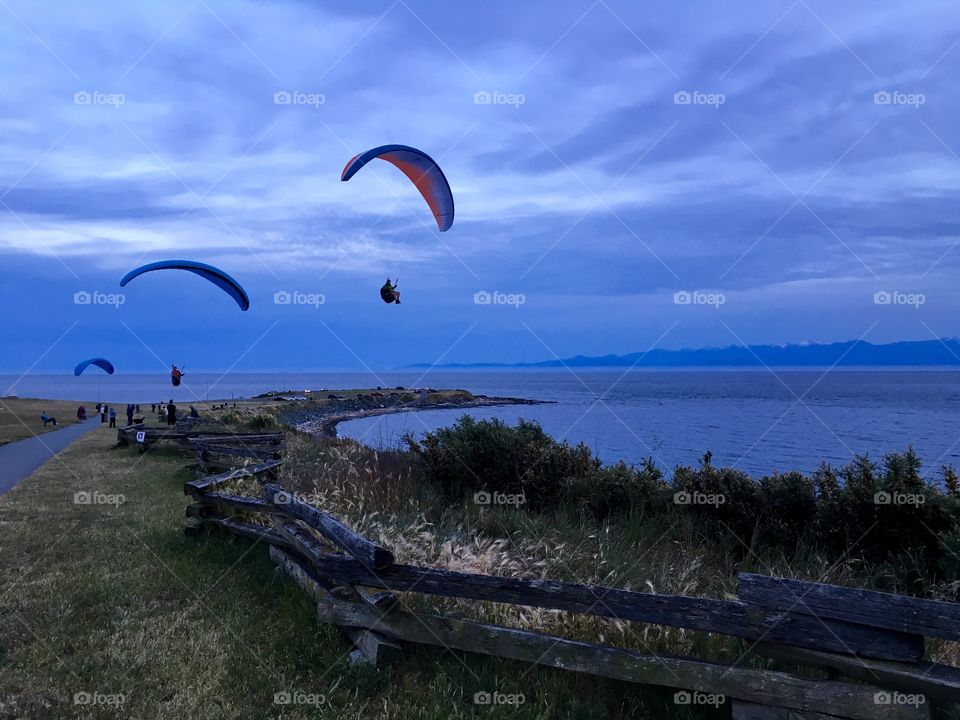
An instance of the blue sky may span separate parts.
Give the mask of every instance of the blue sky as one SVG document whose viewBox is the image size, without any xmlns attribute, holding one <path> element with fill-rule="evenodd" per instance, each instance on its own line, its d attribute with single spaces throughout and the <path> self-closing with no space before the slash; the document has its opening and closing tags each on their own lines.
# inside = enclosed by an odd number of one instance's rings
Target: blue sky
<svg viewBox="0 0 960 720">
<path fill-rule="evenodd" d="M 107 355 L 123 370 L 153 371 L 174 360 L 200 370 L 386 368 L 412 362 L 515 361 L 698 346 L 863 339 L 878 342 L 957 335 L 960 147 L 956 82 L 960 53 L 956 3 L 934 2 L 857 6 L 808 0 L 696 4 L 617 2 L 524 3 L 191 1 L 44 4 L 3 0 L 0 17 L 0 291 L 4 300 L 0 372 L 63 372 L 84 356 Z M 388 142 L 417 146 L 443 166 L 456 198 L 457 220 L 441 235 L 414 187 L 390 164 L 375 161 L 348 183 L 338 181 L 345 162 L 358 152 Z M 124 288 L 122 305 L 75 303 L 76 293 L 119 293 L 118 278 L 135 265 L 166 258 L 201 260 L 223 267 L 248 289 L 253 307 L 243 314 L 228 297 L 190 274 L 155 273 Z M 387 273 L 400 278 L 403 305 L 384 306 L 376 292 Z M 322 296 L 323 304 L 275 304 L 277 292 Z M 274 102 L 283 93 L 297 93 L 300 104 Z M 476 293 L 497 293 L 494 303 L 476 303 Z"/>
</svg>

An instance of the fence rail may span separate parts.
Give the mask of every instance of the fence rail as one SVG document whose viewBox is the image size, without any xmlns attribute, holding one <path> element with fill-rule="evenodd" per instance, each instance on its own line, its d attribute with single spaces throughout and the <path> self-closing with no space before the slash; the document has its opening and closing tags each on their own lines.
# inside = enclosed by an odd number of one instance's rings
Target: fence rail
<svg viewBox="0 0 960 720">
<path fill-rule="evenodd" d="M 931 703 L 960 704 L 960 668 L 923 661 L 925 637 L 960 640 L 960 605 L 817 583 L 740 573 L 738 600 L 663 595 L 561 581 L 493 576 L 397 563 L 391 550 L 367 539 L 327 512 L 302 501 L 279 484 L 280 458 L 188 481 L 183 489 L 194 501 L 187 509 L 187 533 L 195 535 L 216 527 L 269 545 L 270 558 L 316 602 L 318 621 L 339 626 L 355 648 L 351 658 L 379 666 L 401 657 L 404 643 L 430 645 L 534 663 L 619 680 L 722 695 L 730 699 L 733 720 L 878 720 L 919 720 L 931 717 Z M 665 657 L 530 631 L 408 610 L 397 593 L 406 592 L 538 607 L 740 637 L 750 642 L 750 652 L 783 662 L 827 670 L 831 679 L 843 675 L 847 680 L 811 680 L 786 672 L 729 666 L 694 658 Z M 239 478 L 255 478 L 263 497 L 246 497 L 218 492 L 218 488 Z M 236 445 L 235 464 L 249 463 L 251 456 Z M 222 448 L 234 438 L 215 441 Z"/>
</svg>

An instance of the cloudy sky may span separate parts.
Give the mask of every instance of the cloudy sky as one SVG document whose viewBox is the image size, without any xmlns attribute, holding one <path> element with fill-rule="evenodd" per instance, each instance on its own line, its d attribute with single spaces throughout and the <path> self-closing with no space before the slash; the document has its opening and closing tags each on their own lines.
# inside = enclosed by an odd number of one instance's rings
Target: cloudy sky
<svg viewBox="0 0 960 720">
<path fill-rule="evenodd" d="M 247 370 L 391 367 L 413 362 L 511 361 L 741 343 L 827 342 L 861 337 L 876 342 L 958 335 L 960 224 L 959 34 L 955 1 L 862 6 L 813 0 L 679 4 L 628 0 L 456 3 L 422 0 L 341 3 L 186 0 L 57 4 L 1 0 L 0 10 L 0 290 L 3 300 L 1 372 L 64 372 L 82 357 L 103 353 L 128 370 L 153 370 L 174 360 L 198 369 Z M 440 234 L 417 190 L 389 163 L 373 162 L 347 184 L 338 180 L 345 162 L 357 152 L 386 143 L 413 144 L 439 160 L 455 193 L 457 216 L 451 231 Z M 220 265 L 246 287 L 253 307 L 244 314 L 218 289 L 187 273 L 156 273 L 129 284 L 115 306 L 119 277 L 138 264 L 171 257 Z M 387 307 L 376 294 L 386 275 L 399 276 L 403 305 Z M 277 305 L 277 292 L 317 301 Z"/>
</svg>

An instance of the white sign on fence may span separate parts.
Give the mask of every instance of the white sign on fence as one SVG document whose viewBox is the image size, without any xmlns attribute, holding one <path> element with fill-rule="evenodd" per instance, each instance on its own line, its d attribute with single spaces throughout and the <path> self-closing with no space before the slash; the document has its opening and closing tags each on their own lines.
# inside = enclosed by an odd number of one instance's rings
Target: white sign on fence
<svg viewBox="0 0 960 720">
<path fill-rule="evenodd" d="M 136 435 L 136 439 L 138 443 L 142 443 L 141 444 L 145 442 L 146 435 L 145 431 L 138 431 Z"/>
</svg>

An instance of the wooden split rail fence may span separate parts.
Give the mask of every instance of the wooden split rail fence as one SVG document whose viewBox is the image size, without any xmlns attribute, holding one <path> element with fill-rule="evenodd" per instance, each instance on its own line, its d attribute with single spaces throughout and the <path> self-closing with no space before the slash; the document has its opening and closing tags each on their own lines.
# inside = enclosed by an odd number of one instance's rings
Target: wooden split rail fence
<svg viewBox="0 0 960 720">
<path fill-rule="evenodd" d="M 932 705 L 960 704 L 960 669 L 924 661 L 924 637 L 960 640 L 960 604 L 956 604 L 746 573 L 740 575 L 738 600 L 663 595 L 551 580 L 499 577 L 397 563 L 391 551 L 359 535 L 330 514 L 299 499 L 277 483 L 282 459 L 247 452 L 249 446 L 231 437 L 236 467 L 186 483 L 184 493 L 192 497 L 186 533 L 196 535 L 213 526 L 268 544 L 272 560 L 315 601 L 319 621 L 339 626 L 355 647 L 350 658 L 379 666 L 400 657 L 403 643 L 418 643 L 533 663 L 630 682 L 675 688 L 689 700 L 689 691 L 723 697 L 731 703 L 734 720 L 930 719 Z M 406 592 L 544 608 L 740 637 L 751 651 L 779 661 L 826 670 L 830 679 L 807 679 L 788 672 L 729 666 L 693 658 L 665 657 L 530 631 L 407 610 L 398 594 Z M 256 478 L 262 497 L 236 496 L 221 489 L 238 478 Z M 226 440 L 189 439 L 197 451 L 228 456 Z"/>
<path fill-rule="evenodd" d="M 202 455 L 215 459 L 218 455 L 234 459 L 220 464 L 229 467 L 236 463 L 235 458 L 246 450 L 248 457 L 262 459 L 267 455 L 278 456 L 285 449 L 283 432 L 231 433 L 223 429 L 213 430 L 198 430 L 184 425 L 164 426 L 147 426 L 140 424 L 118 428 L 118 446 L 122 447 L 135 445 L 143 452 L 159 442 L 171 442 L 177 444 L 183 451 L 196 455 L 200 460 Z"/>
</svg>

